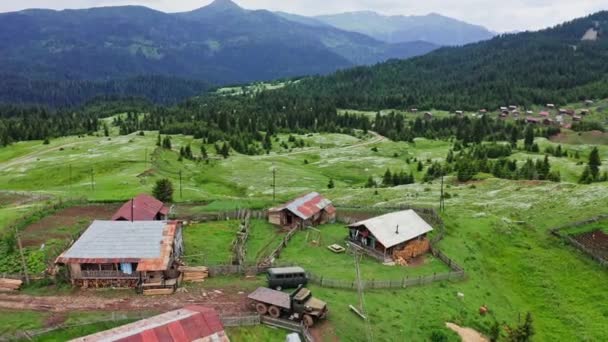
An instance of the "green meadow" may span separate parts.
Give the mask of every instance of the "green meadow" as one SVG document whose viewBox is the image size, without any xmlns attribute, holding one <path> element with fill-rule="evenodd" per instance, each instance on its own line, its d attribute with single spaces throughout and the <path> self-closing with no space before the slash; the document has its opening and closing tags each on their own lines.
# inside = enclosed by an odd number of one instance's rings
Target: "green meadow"
<svg viewBox="0 0 608 342">
<path fill-rule="evenodd" d="M 579 152 L 580 157 L 550 158 L 551 165 L 561 172 L 562 183 L 505 180 L 482 174 L 472 181 L 461 184 L 452 176 L 446 178 L 446 211 L 441 215 L 446 223 L 447 234 L 438 247 L 465 268 L 467 279 L 404 289 L 365 290 L 364 302 L 369 318 L 369 327 L 347 308 L 358 303 L 357 292 L 311 286 L 314 295 L 329 302 L 330 316 L 323 328 L 328 341 L 336 335 L 345 341 L 359 340 L 370 331 L 376 341 L 428 341 L 433 332 L 443 333 L 450 342 L 459 339 L 445 327 L 445 322 L 452 322 L 488 333 L 494 320 L 513 325 L 529 311 L 533 315 L 536 341 L 602 341 L 608 334 L 608 296 L 605 290 L 608 273 L 590 259 L 548 233 L 553 227 L 607 213 L 608 183 L 581 185 L 576 183 L 594 143 L 573 139 L 557 142 L 537 138 L 540 149 L 561 144 L 564 151 Z M 188 136 L 172 136 L 172 151 L 155 147 L 157 132 L 145 132 L 145 135 L 68 137 L 55 139 L 46 145 L 39 141 L 17 143 L 0 149 L 0 183 L 3 191 L 19 192 L 34 199 L 26 204 L 10 199 L 0 204 L 0 230 L 4 230 L 39 204 L 36 196 L 42 194 L 56 198 L 85 198 L 91 201 L 122 201 L 142 192 L 150 192 L 156 180 L 168 177 L 175 186 L 174 199 L 177 204 L 198 203 L 186 210 L 200 213 L 241 208 L 266 208 L 309 191 L 319 191 L 334 201 L 338 207 L 392 207 L 402 205 L 437 207 L 441 190 L 439 182 L 421 183 L 424 172 L 417 171 L 417 163 L 407 163 L 406 159 L 415 158 L 423 162 L 425 171 L 431 162 L 444 160 L 451 145 L 448 141 L 416 139 L 414 143 L 379 141 L 372 135 L 351 136 L 338 134 L 293 135 L 304 142 L 304 147 L 293 147 L 288 135 L 280 135 L 268 155 L 252 156 L 234 154 L 226 159 L 219 157 L 211 145 L 205 146 L 211 158 L 209 163 L 179 159 L 179 147 L 191 144 L 196 155 L 200 150 L 200 142 Z M 306 242 L 306 232 L 298 232 L 279 260 L 296 263 L 327 277 L 354 280 L 354 263 L 348 255 L 335 255 L 326 249 L 326 245 L 342 242 L 347 233 L 341 225 L 322 226 L 322 245 L 312 246 Z M 196 264 L 228 260 L 238 222 L 228 221 L 190 225 L 185 231 L 186 250 Z M 387 267 L 366 259 L 361 263 L 365 278 L 383 279 L 430 274 L 445 271 L 443 264 L 429 256 L 420 268 Z M 247 247 L 247 260 L 251 262 L 282 238 L 275 228 L 261 221 L 254 221 Z M 414 172 L 416 184 L 387 188 L 368 189 L 363 186 L 369 177 L 379 181 L 386 170 Z M 281 341 L 285 332 L 259 327 L 227 330 L 234 341 Z M 21 329 L 41 327 L 44 318 L 37 313 L 5 313 L 0 314 L 11 319 L 4 329 Z M 211 279 L 200 286 L 212 288 L 238 283 L 238 278 Z M 544 158 L 544 154 L 518 151 L 511 157 L 521 161 Z M 608 146 L 600 145 L 600 154 L 606 171 L 608 163 Z M 478 311 L 483 304 L 490 309 L 490 315 L 480 316 Z M 273 167 L 276 171 L 276 198 L 273 202 Z M 335 188 L 327 189 L 329 180 L 334 180 Z M 567 136 L 578 137 L 578 133 L 566 132 Z"/>
</svg>

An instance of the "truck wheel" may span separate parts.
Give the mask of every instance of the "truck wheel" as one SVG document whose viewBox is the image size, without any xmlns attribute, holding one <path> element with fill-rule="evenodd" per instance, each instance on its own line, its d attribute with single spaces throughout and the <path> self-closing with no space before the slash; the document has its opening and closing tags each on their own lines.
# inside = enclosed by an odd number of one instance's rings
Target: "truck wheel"
<svg viewBox="0 0 608 342">
<path fill-rule="evenodd" d="M 303 317 L 303 324 L 307 327 L 312 327 L 314 324 L 314 319 L 309 315 L 305 314 Z"/>
<path fill-rule="evenodd" d="M 280 316 L 280 309 L 275 306 L 270 306 L 268 309 L 268 313 L 271 317 L 275 318 L 279 318 Z"/>
<path fill-rule="evenodd" d="M 268 306 L 262 303 L 257 303 L 256 306 L 256 311 L 261 315 L 265 315 L 268 311 Z"/>
</svg>

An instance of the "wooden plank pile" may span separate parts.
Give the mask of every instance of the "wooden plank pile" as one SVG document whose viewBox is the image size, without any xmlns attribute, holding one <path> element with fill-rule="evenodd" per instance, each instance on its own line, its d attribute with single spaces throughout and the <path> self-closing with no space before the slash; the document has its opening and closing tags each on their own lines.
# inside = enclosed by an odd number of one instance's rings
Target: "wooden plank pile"
<svg viewBox="0 0 608 342">
<path fill-rule="evenodd" d="M 0 292 L 10 292 L 19 290 L 23 282 L 22 280 L 6 278 L 0 278 Z"/>
<path fill-rule="evenodd" d="M 159 289 L 147 289 L 143 290 L 143 295 L 147 296 L 162 295 L 170 295 L 174 293 L 175 289 L 173 288 L 163 288 Z"/>
<path fill-rule="evenodd" d="M 178 268 L 182 275 L 182 280 L 192 282 L 202 282 L 209 277 L 209 271 L 207 267 L 196 267 L 182 266 Z"/>
</svg>

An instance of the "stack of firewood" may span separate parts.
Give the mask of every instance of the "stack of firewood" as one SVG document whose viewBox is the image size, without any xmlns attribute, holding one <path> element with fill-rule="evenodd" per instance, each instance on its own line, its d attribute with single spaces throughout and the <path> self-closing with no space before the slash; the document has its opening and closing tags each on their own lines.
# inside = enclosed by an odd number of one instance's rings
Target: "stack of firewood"
<svg viewBox="0 0 608 342">
<path fill-rule="evenodd" d="M 207 267 L 194 267 L 182 266 L 178 268 L 182 275 L 182 280 L 192 282 L 202 282 L 209 276 L 209 272 Z"/>
<path fill-rule="evenodd" d="M 18 291 L 22 284 L 22 280 L 5 278 L 0 278 L 0 292 Z"/>
</svg>

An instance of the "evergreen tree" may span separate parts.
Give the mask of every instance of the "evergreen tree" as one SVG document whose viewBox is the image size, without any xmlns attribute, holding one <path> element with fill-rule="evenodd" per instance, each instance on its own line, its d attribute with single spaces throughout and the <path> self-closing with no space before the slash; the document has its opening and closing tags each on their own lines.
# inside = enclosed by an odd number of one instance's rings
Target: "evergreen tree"
<svg viewBox="0 0 608 342">
<path fill-rule="evenodd" d="M 333 189 L 335 186 L 333 179 L 330 179 L 327 186 L 329 190 L 330 189 Z"/>
<path fill-rule="evenodd" d="M 424 167 L 424 166 L 421 161 L 418 161 L 417 170 L 419 172 L 423 171 Z"/>
<path fill-rule="evenodd" d="M 170 180 L 166 179 L 159 179 L 156 183 L 152 191 L 154 197 L 163 202 L 167 203 L 172 202 L 173 198 L 173 186 Z"/>
<path fill-rule="evenodd" d="M 157 139 L 156 146 L 161 147 L 161 134 L 159 133 L 157 137 Z"/>
<path fill-rule="evenodd" d="M 230 147 L 227 142 L 224 142 L 224 143 L 221 148 L 221 154 L 225 160 L 226 159 L 229 157 L 230 153 Z"/>
<path fill-rule="evenodd" d="M 534 128 L 530 125 L 528 125 L 525 130 L 524 133 L 524 148 L 529 151 L 531 151 L 533 147 L 534 143 Z"/>
<path fill-rule="evenodd" d="M 208 153 L 205 146 L 203 145 L 201 145 L 201 153 L 202 159 L 207 160 L 208 158 Z"/>
<path fill-rule="evenodd" d="M 366 188 L 375 188 L 377 185 L 373 177 L 370 175 L 365 185 Z"/>
<path fill-rule="evenodd" d="M 109 129 L 107 124 L 104 124 L 104 135 L 105 137 L 109 137 Z"/>
<path fill-rule="evenodd" d="M 601 166 L 601 162 L 599 154 L 599 151 L 597 147 L 594 147 L 589 157 L 589 161 L 588 164 L 591 174 L 592 178 L 597 181 L 599 174 L 599 167 Z"/>
<path fill-rule="evenodd" d="M 170 136 L 164 136 L 162 144 L 163 148 L 168 149 L 172 149 L 172 145 Z"/>
<path fill-rule="evenodd" d="M 393 181 L 393 179 L 391 171 L 388 169 L 387 169 L 383 177 L 382 185 L 385 187 L 390 187 Z"/>
</svg>

